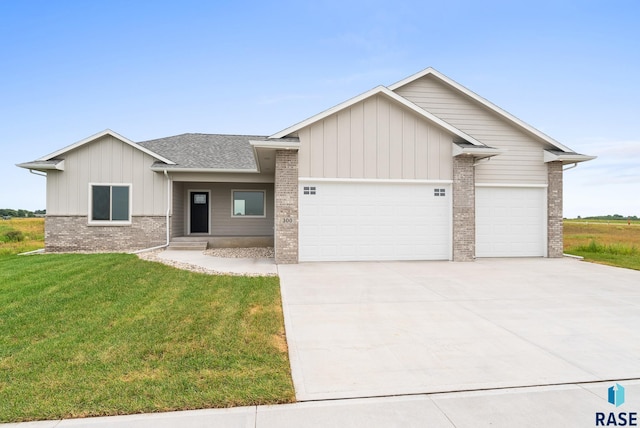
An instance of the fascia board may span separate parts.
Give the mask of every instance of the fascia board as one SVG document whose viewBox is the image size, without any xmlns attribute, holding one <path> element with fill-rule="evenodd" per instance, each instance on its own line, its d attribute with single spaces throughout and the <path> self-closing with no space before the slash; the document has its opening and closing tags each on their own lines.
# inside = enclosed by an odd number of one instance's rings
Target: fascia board
<svg viewBox="0 0 640 428">
<path fill-rule="evenodd" d="M 186 172 L 209 173 L 250 173 L 252 174 L 261 172 L 256 169 L 234 169 L 212 168 L 195 168 L 175 167 L 171 168 L 163 167 L 155 166 L 157 167 L 152 166 L 150 169 L 155 172 L 162 172 L 167 171 L 167 173 L 176 172 Z"/>
<path fill-rule="evenodd" d="M 64 171 L 64 160 L 60 160 L 59 162 L 55 163 L 51 163 L 47 164 L 38 162 L 39 161 L 16 164 L 16 166 L 26 169 L 39 170 L 39 171 L 54 170 Z"/>
<path fill-rule="evenodd" d="M 277 149 L 288 150 L 295 149 L 299 149 L 302 145 L 298 142 L 283 142 L 271 143 L 267 141 L 249 141 L 250 145 L 255 148 Z"/>
<path fill-rule="evenodd" d="M 430 74 L 469 97 L 508 120 L 514 123 L 525 130 L 553 146 L 564 151 L 571 151 L 571 149 L 563 145 L 554 139 L 514 116 L 491 102 L 432 68 L 430 67 L 426 69 L 400 81 L 390 86 L 389 89 L 393 91 L 405 85 Z"/>
<path fill-rule="evenodd" d="M 597 156 L 592 156 L 573 153 L 563 154 L 556 154 L 545 150 L 544 153 L 544 162 L 546 163 L 556 161 L 561 161 L 564 163 L 575 163 L 589 161 L 597 158 Z"/>
<path fill-rule="evenodd" d="M 276 139 L 284 137 L 305 127 L 313 123 L 323 119 L 343 109 L 351 106 L 378 93 L 383 86 L 378 86 L 374 88 L 348 100 L 326 110 L 281 131 L 280 131 L 268 137 L 271 139 Z"/>
<path fill-rule="evenodd" d="M 380 85 L 366 92 L 337 105 L 275 134 L 269 137 L 274 139 L 284 137 L 340 111 L 366 99 L 378 94 L 383 94 L 406 107 L 421 116 L 436 124 L 468 142 L 472 144 L 484 146 L 483 144 L 474 138 L 427 111 L 387 88 Z"/>
<path fill-rule="evenodd" d="M 124 143 L 153 157 L 158 160 L 171 165 L 176 163 L 137 144 L 123 136 L 109 129 L 105 130 L 86 138 L 36 160 L 45 161 L 50 160 L 56 157 L 102 137 L 108 135 L 118 139 Z"/>
</svg>

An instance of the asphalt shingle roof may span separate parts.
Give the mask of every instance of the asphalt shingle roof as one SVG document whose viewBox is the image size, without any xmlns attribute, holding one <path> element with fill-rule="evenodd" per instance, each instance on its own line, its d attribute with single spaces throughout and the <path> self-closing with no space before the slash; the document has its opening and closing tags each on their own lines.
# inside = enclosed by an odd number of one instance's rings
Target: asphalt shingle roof
<svg viewBox="0 0 640 428">
<path fill-rule="evenodd" d="M 189 133 L 175 136 L 140 142 L 138 144 L 176 163 L 176 165 L 166 165 L 167 169 L 176 168 L 253 170 L 257 168 L 253 150 L 249 142 L 259 140 L 265 140 L 269 138 L 262 136 L 204 134 L 193 134 Z"/>
</svg>

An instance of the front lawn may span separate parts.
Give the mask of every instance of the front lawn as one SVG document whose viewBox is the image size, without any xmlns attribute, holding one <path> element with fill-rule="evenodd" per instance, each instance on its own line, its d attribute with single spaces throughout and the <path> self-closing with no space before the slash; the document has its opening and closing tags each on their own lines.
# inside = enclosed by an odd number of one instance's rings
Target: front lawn
<svg viewBox="0 0 640 428">
<path fill-rule="evenodd" d="M 0 256 L 0 422 L 35 420 L 289 402 L 294 401 L 294 392 L 290 375 L 279 290 L 278 277 L 213 276 L 183 271 L 123 254 L 65 255 Z"/>
</svg>

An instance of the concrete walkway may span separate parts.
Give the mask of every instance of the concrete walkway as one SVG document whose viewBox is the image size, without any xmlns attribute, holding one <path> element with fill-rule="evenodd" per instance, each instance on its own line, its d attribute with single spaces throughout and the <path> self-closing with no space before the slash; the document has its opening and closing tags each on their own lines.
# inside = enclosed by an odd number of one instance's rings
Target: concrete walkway
<svg viewBox="0 0 640 428">
<path fill-rule="evenodd" d="M 287 338 L 297 399 L 301 401 L 474 390 L 640 378 L 640 272 L 566 259 L 482 259 L 472 263 L 432 262 L 312 263 L 279 266 Z"/>
<path fill-rule="evenodd" d="M 303 428 L 349 427 L 358 428 L 392 427 L 469 428 L 489 427 L 496 428 L 554 428 L 591 427 L 596 425 L 596 412 L 602 412 L 608 417 L 609 412 L 640 412 L 640 380 L 622 382 L 625 388 L 626 402 L 619 408 L 607 402 L 607 389 L 614 383 L 597 383 L 484 391 L 360 399 L 320 401 L 273 406 L 258 406 L 151 414 L 93 418 L 0 425 L 3 428 L 17 427 L 22 428 L 174 428 L 218 427 L 223 428 L 284 428 L 288 427 Z"/>
<path fill-rule="evenodd" d="M 277 267 L 273 258 L 225 258 L 206 255 L 201 251 L 166 250 L 158 254 L 159 258 L 167 260 L 199 266 L 205 269 L 223 273 L 258 275 L 277 275 Z"/>
</svg>

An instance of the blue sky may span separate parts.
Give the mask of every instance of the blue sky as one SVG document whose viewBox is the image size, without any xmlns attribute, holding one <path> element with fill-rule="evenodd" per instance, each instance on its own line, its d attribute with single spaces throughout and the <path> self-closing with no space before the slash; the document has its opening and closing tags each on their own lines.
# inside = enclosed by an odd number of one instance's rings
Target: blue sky
<svg viewBox="0 0 640 428">
<path fill-rule="evenodd" d="M 640 3 L 636 1 L 399 1 L 224 1 L 173 1 L 117 0 L 67 1 L 1 0 L 0 13 L 0 208 L 45 209 L 45 180 L 13 165 L 32 160 L 108 128 L 137 141 L 191 132 L 269 135 L 380 84 L 388 85 L 431 66 L 576 151 L 600 157 L 565 173 L 565 217 L 605 214 L 640 215 Z"/>
</svg>

